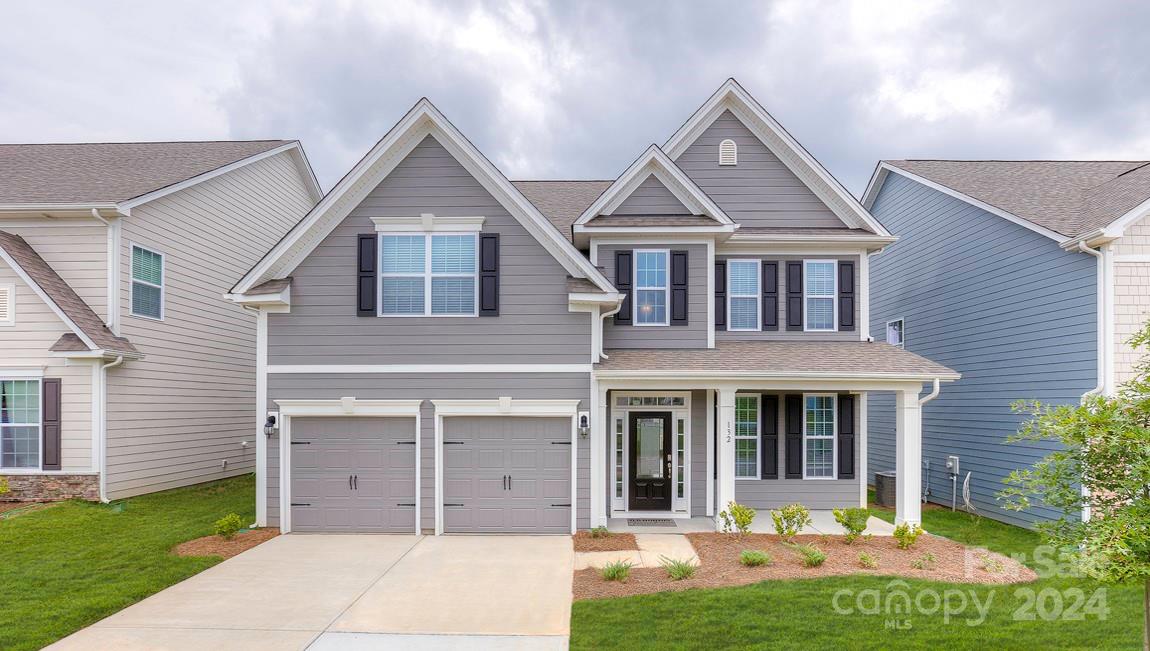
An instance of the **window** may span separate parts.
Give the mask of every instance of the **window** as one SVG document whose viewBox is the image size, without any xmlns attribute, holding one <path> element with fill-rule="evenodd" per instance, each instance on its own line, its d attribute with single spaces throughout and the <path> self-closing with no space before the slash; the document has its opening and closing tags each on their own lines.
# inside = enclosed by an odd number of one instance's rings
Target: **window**
<svg viewBox="0 0 1150 651">
<path fill-rule="evenodd" d="M 809 395 L 804 397 L 804 479 L 835 479 L 835 397 L 831 395 Z"/>
<path fill-rule="evenodd" d="M 904 323 L 903 318 L 886 322 L 886 341 L 890 344 L 902 348 L 904 347 Z"/>
<path fill-rule="evenodd" d="M 760 262 L 756 260 L 729 260 L 727 264 L 728 274 L 728 330 L 761 330 L 760 312 L 761 302 L 759 285 L 760 281 Z"/>
<path fill-rule="evenodd" d="M 164 255 L 133 244 L 132 249 L 132 266 L 130 312 L 134 315 L 158 320 L 163 318 L 164 308 Z"/>
<path fill-rule="evenodd" d="M 616 405 L 620 407 L 635 406 L 646 406 L 650 407 L 669 406 L 678 406 L 680 407 L 685 405 L 685 399 L 680 396 L 621 396 L 616 399 Z"/>
<path fill-rule="evenodd" d="M 0 284 L 0 326 L 11 326 L 15 325 L 15 285 L 10 283 L 8 284 Z"/>
<path fill-rule="evenodd" d="M 737 145 L 732 139 L 724 139 L 719 146 L 719 165 L 724 166 L 732 166 L 737 165 Z"/>
<path fill-rule="evenodd" d="M 759 418 L 759 396 L 736 396 L 735 415 L 735 456 L 736 478 L 759 478 L 758 468 Z"/>
<path fill-rule="evenodd" d="M 637 250 L 635 254 L 635 300 L 633 320 L 636 325 L 667 325 L 669 294 L 667 265 L 669 256 L 667 251 L 651 251 Z"/>
<path fill-rule="evenodd" d="M 9 469 L 40 468 L 41 414 L 41 387 L 39 378 L 29 380 L 0 380 L 0 468 Z"/>
<path fill-rule="evenodd" d="M 618 417 L 615 421 L 615 498 L 623 499 L 624 483 L 624 420 Z"/>
<path fill-rule="evenodd" d="M 381 314 L 391 316 L 475 316 L 477 301 L 477 237 L 473 234 L 393 234 L 381 235 L 380 247 L 381 263 Z"/>
<path fill-rule="evenodd" d="M 804 276 L 805 282 L 806 331 L 836 331 L 837 314 L 836 305 L 836 261 L 811 261 L 805 262 Z"/>
</svg>

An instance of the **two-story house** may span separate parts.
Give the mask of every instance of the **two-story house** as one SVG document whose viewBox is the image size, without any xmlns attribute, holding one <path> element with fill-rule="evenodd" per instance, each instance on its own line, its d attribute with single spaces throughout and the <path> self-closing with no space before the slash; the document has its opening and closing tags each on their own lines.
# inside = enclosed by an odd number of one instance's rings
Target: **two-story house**
<svg viewBox="0 0 1150 651">
<path fill-rule="evenodd" d="M 39 500 L 65 498 L 114 499 L 251 472 L 256 458 L 253 433 L 256 315 L 224 299 L 229 286 L 312 207 L 321 194 L 298 142 L 291 141 L 0 145 L 0 476 L 10 489 L 0 499 Z"/>
<path fill-rule="evenodd" d="M 868 255 L 896 240 L 734 80 L 729 80 L 661 146 L 652 145 L 614 181 L 510 181 L 424 98 L 233 289 L 233 301 L 258 308 L 258 392 L 267 421 L 257 449 L 258 521 L 287 531 L 508 532 L 559 533 L 630 519 L 712 518 L 732 500 L 762 509 L 799 501 L 816 510 L 866 504 L 867 398 L 872 391 L 894 393 L 898 405 L 899 521 L 919 521 L 920 405 L 958 374 L 919 356 L 869 338 Z"/>
</svg>

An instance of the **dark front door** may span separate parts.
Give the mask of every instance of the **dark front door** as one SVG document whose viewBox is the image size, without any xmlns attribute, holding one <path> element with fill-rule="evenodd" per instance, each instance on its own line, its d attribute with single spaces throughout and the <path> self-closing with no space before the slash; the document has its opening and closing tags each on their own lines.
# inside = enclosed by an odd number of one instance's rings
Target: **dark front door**
<svg viewBox="0 0 1150 651">
<path fill-rule="evenodd" d="M 671 456 L 672 414 L 668 412 L 630 412 L 629 418 L 630 432 L 630 460 L 629 464 L 630 478 L 629 510 L 670 510 L 672 505 Z"/>
</svg>

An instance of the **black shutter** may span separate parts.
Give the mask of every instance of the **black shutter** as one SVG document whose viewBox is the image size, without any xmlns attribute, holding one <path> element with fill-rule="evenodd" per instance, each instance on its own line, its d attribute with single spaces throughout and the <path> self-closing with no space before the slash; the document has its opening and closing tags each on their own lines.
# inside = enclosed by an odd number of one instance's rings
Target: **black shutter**
<svg viewBox="0 0 1150 651">
<path fill-rule="evenodd" d="M 480 254 L 479 259 L 479 316 L 499 316 L 499 235 L 495 233 L 479 235 Z"/>
<path fill-rule="evenodd" d="M 838 267 L 839 331 L 853 331 L 855 327 L 855 266 L 853 261 L 840 261 Z"/>
<path fill-rule="evenodd" d="M 376 304 L 377 262 L 377 235 L 373 234 L 362 234 L 358 236 L 358 253 L 357 316 L 375 316 L 377 312 Z"/>
<path fill-rule="evenodd" d="M 762 261 L 762 325 L 764 331 L 778 331 L 778 263 L 773 261 Z"/>
<path fill-rule="evenodd" d="M 715 328 L 726 329 L 726 303 L 727 299 L 726 292 L 726 261 L 716 261 L 714 265 L 715 307 L 715 312 L 713 316 Z"/>
<path fill-rule="evenodd" d="M 778 479 L 778 395 L 761 395 L 760 416 L 761 462 L 760 475 L 761 479 Z"/>
<path fill-rule="evenodd" d="M 42 435 L 43 441 L 42 470 L 61 470 L 61 378 L 45 378 L 42 382 Z"/>
<path fill-rule="evenodd" d="M 803 331 L 803 261 L 787 261 L 786 266 L 786 291 L 787 295 L 786 312 L 786 330 L 791 331 Z"/>
<path fill-rule="evenodd" d="M 839 394 L 838 402 L 838 479 L 853 479 L 855 475 L 855 397 L 850 394 Z"/>
<path fill-rule="evenodd" d="M 633 294 L 632 267 L 633 252 L 629 250 L 622 250 L 615 253 L 615 287 L 625 296 L 620 311 L 614 315 L 614 324 L 619 325 L 632 325 L 632 306 Z"/>
<path fill-rule="evenodd" d="M 670 326 L 688 326 L 688 250 L 670 251 L 670 287 L 671 299 Z"/>
<path fill-rule="evenodd" d="M 785 400 L 785 478 L 790 479 L 802 479 L 802 447 L 804 419 L 803 400 L 802 395 L 786 395 Z"/>
</svg>

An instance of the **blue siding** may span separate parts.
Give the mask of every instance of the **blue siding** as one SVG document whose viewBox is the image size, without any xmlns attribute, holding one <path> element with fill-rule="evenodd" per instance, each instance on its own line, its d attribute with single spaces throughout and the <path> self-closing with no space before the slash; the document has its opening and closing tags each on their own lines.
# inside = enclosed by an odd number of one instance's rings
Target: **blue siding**
<svg viewBox="0 0 1150 651">
<path fill-rule="evenodd" d="M 923 408 L 923 475 L 932 501 L 949 505 L 952 488 L 944 466 L 946 455 L 959 455 L 962 476 L 971 471 L 971 498 L 977 509 L 990 517 L 1029 527 L 1037 519 L 1058 518 L 1058 511 L 1041 507 L 1022 514 L 1003 510 L 995 497 L 1009 471 L 1029 466 L 1053 449 L 1054 443 L 1034 445 L 1005 444 L 1005 438 L 1016 431 L 1023 420 L 1009 407 L 1017 399 L 1035 399 L 1052 403 L 1074 403 L 1096 384 L 1096 262 L 1090 255 L 1062 251 L 1055 241 L 904 177 L 890 173 L 871 210 L 882 224 L 901 239 L 871 260 L 872 334 L 884 340 L 886 320 L 905 318 L 905 348 L 963 373 L 962 381 L 943 386 L 941 396 Z M 895 470 L 893 394 L 871 394 L 869 406 L 868 482 L 876 471 Z M 960 476 L 957 501 L 962 501 Z"/>
</svg>

